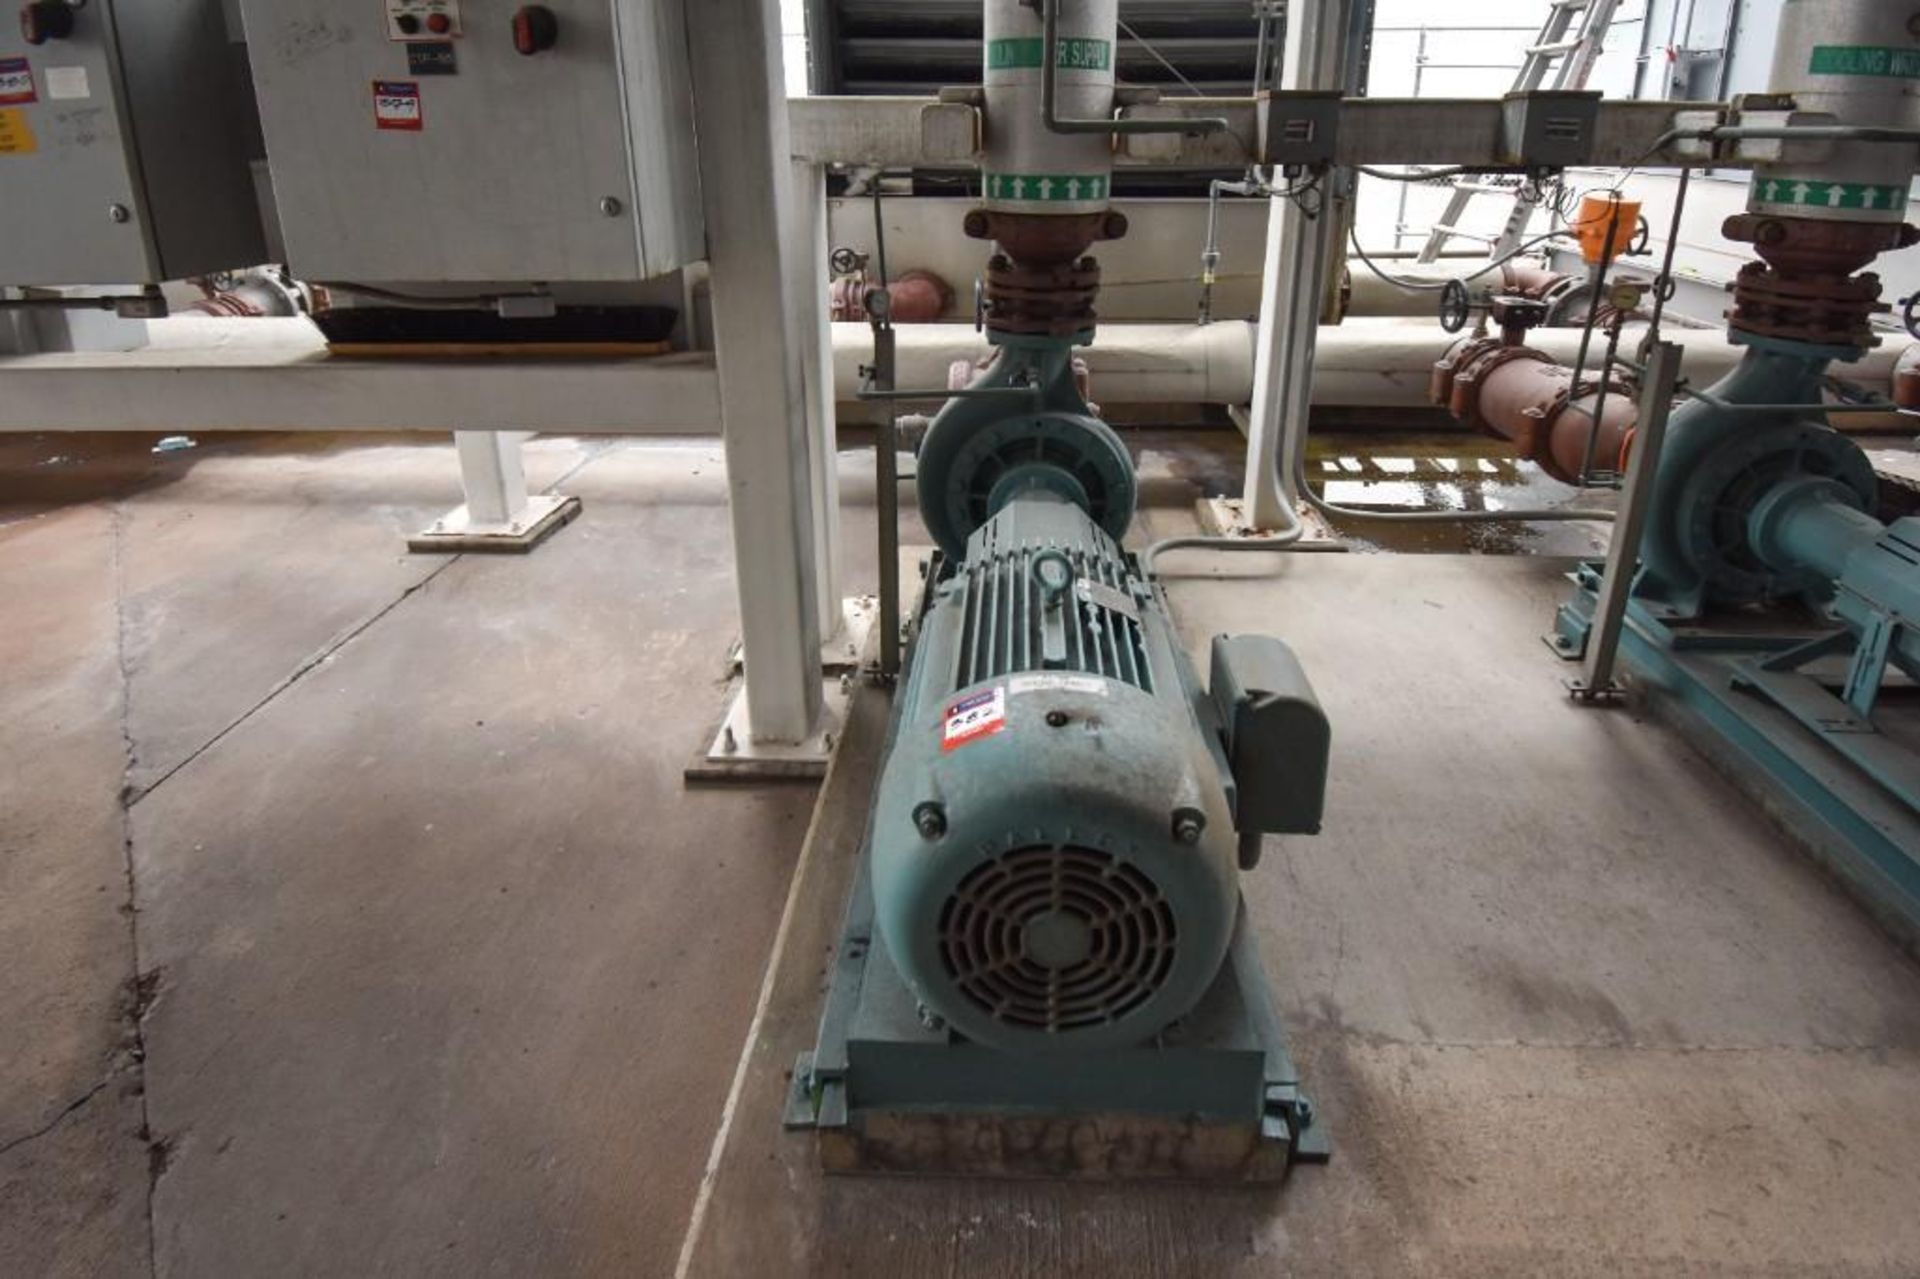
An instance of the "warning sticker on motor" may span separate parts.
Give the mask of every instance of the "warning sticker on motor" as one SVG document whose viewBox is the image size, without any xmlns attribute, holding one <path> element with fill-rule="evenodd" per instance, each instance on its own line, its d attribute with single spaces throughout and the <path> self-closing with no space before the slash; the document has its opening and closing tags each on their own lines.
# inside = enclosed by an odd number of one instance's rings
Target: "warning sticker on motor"
<svg viewBox="0 0 1920 1279">
<path fill-rule="evenodd" d="M 951 751 L 971 742 L 997 734 L 1006 728 L 1006 686 L 995 685 L 992 689 L 971 695 L 948 706 L 944 717 L 942 744 L 944 751 Z"/>
<path fill-rule="evenodd" d="M 32 104 L 38 100 L 35 84 L 28 60 L 23 57 L 0 58 L 0 106 Z"/>
<path fill-rule="evenodd" d="M 1065 692 L 1107 696 L 1107 681 L 1097 676 L 1044 673 L 1015 676 L 1009 679 L 1009 691 L 1012 696 L 1048 692 Z"/>
<path fill-rule="evenodd" d="M 381 130 L 419 131 L 423 129 L 423 116 L 420 85 L 412 81 L 374 81 L 373 86 L 376 123 Z"/>
</svg>

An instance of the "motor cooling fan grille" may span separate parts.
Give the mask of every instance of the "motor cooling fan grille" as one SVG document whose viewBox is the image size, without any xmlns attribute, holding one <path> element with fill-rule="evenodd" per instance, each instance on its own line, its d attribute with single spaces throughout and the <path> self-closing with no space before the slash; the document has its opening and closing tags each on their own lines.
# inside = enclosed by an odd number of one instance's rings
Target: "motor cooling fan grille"
<svg viewBox="0 0 1920 1279">
<path fill-rule="evenodd" d="M 1143 1004 L 1165 984 L 1175 961 L 1177 936 L 1173 912 L 1151 879 L 1102 851 L 1070 846 L 1034 846 L 1014 850 L 971 871 L 943 905 L 938 929 L 945 972 L 968 1001 L 1002 1023 L 1061 1033 L 1111 1023 Z"/>
</svg>

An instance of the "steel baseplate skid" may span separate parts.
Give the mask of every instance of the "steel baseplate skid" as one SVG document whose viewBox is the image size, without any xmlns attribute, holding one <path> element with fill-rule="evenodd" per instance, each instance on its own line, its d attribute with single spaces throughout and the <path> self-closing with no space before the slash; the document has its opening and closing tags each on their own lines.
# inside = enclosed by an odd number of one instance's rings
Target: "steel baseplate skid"
<svg viewBox="0 0 1920 1279">
<path fill-rule="evenodd" d="M 814 1051 L 800 1055 L 793 1072 L 784 1123 L 790 1129 L 816 1129 L 822 1166 L 829 1173 L 1218 1181 L 1278 1181 L 1294 1162 L 1320 1163 L 1331 1156 L 1327 1133 L 1300 1087 L 1242 903 L 1227 964 L 1194 1011 L 1152 1045 L 1084 1055 L 1016 1055 L 968 1043 L 924 1019 L 876 933 L 864 847 Z"/>
<path fill-rule="evenodd" d="M 1669 611 L 1636 599 L 1630 605 L 1622 635 L 1622 655 L 1644 685 L 1678 705 L 1684 726 L 1703 726 L 1732 748 L 1736 774 L 1758 772 L 1791 802 L 1783 816 L 1806 836 L 1815 854 L 1909 946 L 1920 941 L 1920 755 L 1859 708 L 1872 702 L 1860 692 L 1869 666 L 1876 684 L 1885 657 L 1883 644 L 1858 645 L 1844 627 L 1796 626 L 1776 618 L 1752 626 L 1696 627 L 1658 613 Z M 1567 658 L 1583 653 L 1603 566 L 1587 563 L 1571 575 L 1575 590 L 1558 612 L 1553 647 Z M 1829 690 L 1843 688 L 1848 701 Z"/>
</svg>

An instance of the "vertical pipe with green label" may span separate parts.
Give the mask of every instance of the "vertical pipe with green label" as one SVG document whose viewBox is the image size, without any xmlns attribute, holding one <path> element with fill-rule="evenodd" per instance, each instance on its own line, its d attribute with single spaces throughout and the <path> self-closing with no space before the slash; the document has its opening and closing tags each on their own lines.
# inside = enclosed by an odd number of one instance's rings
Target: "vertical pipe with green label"
<svg viewBox="0 0 1920 1279">
<path fill-rule="evenodd" d="M 1782 9 L 1770 89 L 1775 94 L 1791 94 L 1799 111 L 1831 113 L 1842 126 L 1920 126 L 1920 3 L 1909 0 L 1787 0 Z M 1906 219 L 1909 192 L 1920 148 L 1890 144 L 1839 143 L 1828 160 L 1764 166 L 1754 171 L 1748 209 L 1755 214 L 1835 221 L 1900 223 Z"/>
<path fill-rule="evenodd" d="M 985 208 L 1002 213 L 1076 215 L 1102 212 L 1108 209 L 1113 159 L 1111 137 L 1101 134 L 1059 134 L 1048 129 L 1043 119 L 1041 85 L 1045 44 L 1040 11 L 1017 0 L 987 0 L 985 10 L 986 147 L 982 178 Z M 1056 65 L 1058 108 L 1063 117 L 1099 119 L 1113 115 L 1118 0 L 1060 0 Z"/>
</svg>

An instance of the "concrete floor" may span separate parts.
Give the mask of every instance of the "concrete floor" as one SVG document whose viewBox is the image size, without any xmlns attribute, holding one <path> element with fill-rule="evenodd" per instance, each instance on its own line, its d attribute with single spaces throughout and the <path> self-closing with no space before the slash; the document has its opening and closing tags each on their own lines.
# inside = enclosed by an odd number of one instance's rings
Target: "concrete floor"
<svg viewBox="0 0 1920 1279">
<path fill-rule="evenodd" d="M 1334 718 L 1338 751 L 1326 836 L 1275 843 L 1246 888 L 1275 985 L 1338 1154 L 1277 1191 L 821 1182 L 765 1096 L 816 1018 L 821 958 L 839 917 L 831 857 L 809 867 L 737 1108 L 724 1112 L 814 799 L 809 785 L 687 790 L 679 770 L 719 712 L 733 604 L 719 456 L 713 444 L 533 444 L 529 470 L 585 499 L 586 515 L 529 559 L 408 557 L 400 541 L 456 500 L 450 449 L 403 442 L 222 441 L 161 459 L 110 441 L 0 444 L 0 716 L 0 1146 L 0 1274 L 668 1274 L 676 1268 L 723 1112 L 732 1118 L 687 1261 L 693 1273 L 1920 1274 L 1920 971 L 1684 743 L 1631 713 L 1576 711 L 1557 694 L 1562 669 L 1538 640 L 1558 590 L 1554 560 L 1455 554 L 1170 561 L 1183 632 L 1267 628 L 1296 642 Z M 1193 495 L 1232 484 L 1232 441 L 1199 437 L 1146 450 L 1149 532 L 1184 531 Z M 849 589 L 871 585 L 871 487 L 847 454 Z M 1587 531 L 1446 548 L 1578 552 Z"/>
<path fill-rule="evenodd" d="M 734 615 L 722 471 L 712 442 L 625 449 L 542 440 L 528 454 L 535 483 L 567 480 L 590 514 L 532 557 L 409 557 L 401 539 L 458 499 L 447 447 L 320 445 L 211 441 L 193 455 L 157 459 L 125 449 L 40 469 L 59 483 L 58 505 L 12 468 L 0 528 L 0 709 L 0 1027 L 0 1274 L 660 1273 L 672 1264 L 814 796 L 811 786 L 686 790 L 680 771 L 719 712 Z"/>
</svg>

